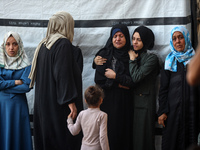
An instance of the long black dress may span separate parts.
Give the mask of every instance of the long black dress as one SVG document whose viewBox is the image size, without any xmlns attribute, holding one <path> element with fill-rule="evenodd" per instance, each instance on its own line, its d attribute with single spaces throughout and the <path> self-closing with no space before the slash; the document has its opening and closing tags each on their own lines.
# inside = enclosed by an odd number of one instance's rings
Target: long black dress
<svg viewBox="0 0 200 150">
<path fill-rule="evenodd" d="M 36 80 L 35 99 L 34 114 L 34 134 L 35 150 L 76 150 L 80 149 L 81 140 L 74 141 L 74 137 L 70 133 L 66 125 L 66 121 L 67 117 L 70 112 L 68 105 L 68 103 L 75 102 L 79 113 L 83 109 L 82 100 L 82 92 L 81 94 L 82 85 L 81 72 L 77 64 L 74 59 L 72 50 L 72 46 L 68 39 L 58 39 L 49 51 L 45 46 L 42 45 L 39 52 L 36 65 L 37 69 Z"/>
<path fill-rule="evenodd" d="M 197 138 L 198 130 L 197 132 L 198 122 L 198 114 L 197 110 L 198 105 L 198 101 L 195 100 L 192 93 L 193 93 L 192 89 L 188 84 L 186 80 L 186 70 L 183 65 L 184 64 L 177 62 L 177 72 L 172 72 L 168 70 L 162 70 L 161 73 L 161 85 L 159 93 L 159 105 L 158 116 L 162 115 L 164 113 L 168 114 L 167 115 L 167 119 L 165 123 L 165 127 L 163 128 L 162 145 L 162 150 L 184 150 L 190 146 L 191 144 L 195 144 L 197 142 Z"/>
<path fill-rule="evenodd" d="M 83 68 L 83 57 L 81 49 L 77 46 L 72 45 L 73 49 L 73 52 L 74 58 L 78 65 L 80 69 L 80 70 L 82 74 Z"/>
<path fill-rule="evenodd" d="M 114 48 L 112 42 L 112 37 L 109 38 L 105 48 L 102 49 L 96 54 L 103 57 L 108 59 L 104 65 L 96 65 L 95 79 L 95 83 L 102 87 L 105 93 L 105 97 L 101 106 L 101 110 L 108 114 L 108 138 L 109 142 L 110 150 L 132 150 L 132 129 L 133 113 L 132 106 L 131 87 L 134 85 L 130 76 L 129 69 L 129 58 L 128 51 L 130 47 L 130 40 L 129 32 L 125 30 L 123 25 L 117 25 L 112 28 L 111 33 L 115 28 L 119 28 L 123 31 L 126 38 L 126 44 L 123 48 L 119 49 Z M 112 68 L 116 73 L 116 79 L 110 79 L 106 78 L 105 73 L 105 68 Z M 119 84 L 126 86 L 131 88 L 129 89 L 119 88 Z"/>
</svg>

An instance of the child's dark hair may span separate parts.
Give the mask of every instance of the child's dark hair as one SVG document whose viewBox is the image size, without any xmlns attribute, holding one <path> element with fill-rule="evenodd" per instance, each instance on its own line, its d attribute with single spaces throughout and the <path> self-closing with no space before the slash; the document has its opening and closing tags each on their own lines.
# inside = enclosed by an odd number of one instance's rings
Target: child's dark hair
<svg viewBox="0 0 200 150">
<path fill-rule="evenodd" d="M 99 86 L 95 85 L 96 86 L 89 86 L 86 90 L 84 94 L 84 96 L 89 107 L 90 106 L 98 106 L 99 104 L 100 98 L 104 98 L 104 94 L 103 91 Z"/>
</svg>

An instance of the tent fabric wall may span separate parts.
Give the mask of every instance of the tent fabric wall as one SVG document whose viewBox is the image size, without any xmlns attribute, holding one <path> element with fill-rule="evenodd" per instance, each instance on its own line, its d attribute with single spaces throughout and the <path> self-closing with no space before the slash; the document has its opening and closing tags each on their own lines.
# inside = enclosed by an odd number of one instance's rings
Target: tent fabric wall
<svg viewBox="0 0 200 150">
<path fill-rule="evenodd" d="M 161 62 L 163 62 L 166 55 L 170 52 L 169 45 L 170 32 L 172 28 L 178 25 L 184 25 L 191 33 L 193 26 L 192 17 L 194 17 L 191 10 L 191 4 L 194 5 L 193 1 L 185 0 L 178 0 L 174 1 L 170 0 L 114 0 L 116 1 L 108 0 L 31 0 L 28 1 L 24 0 L 19 0 L 15 1 L 11 0 L 0 0 L 0 42 L 3 41 L 4 34 L 10 30 L 18 32 L 21 36 L 24 42 L 24 46 L 31 61 L 32 59 L 35 48 L 41 40 L 45 37 L 48 20 L 53 14 L 59 11 L 67 11 L 72 15 L 75 21 L 75 32 L 73 44 L 80 47 L 82 51 L 84 59 L 83 80 L 83 91 L 90 85 L 94 84 L 94 69 L 92 69 L 92 64 L 94 56 L 98 50 L 104 46 L 109 36 L 112 25 L 119 23 L 126 24 L 128 27 L 131 35 L 136 27 L 143 24 L 152 29 L 155 35 L 155 44 L 153 52 L 157 53 L 160 58 Z M 28 98 L 30 113 L 33 113 L 34 95 L 34 89 L 29 93 L 27 94 Z"/>
</svg>

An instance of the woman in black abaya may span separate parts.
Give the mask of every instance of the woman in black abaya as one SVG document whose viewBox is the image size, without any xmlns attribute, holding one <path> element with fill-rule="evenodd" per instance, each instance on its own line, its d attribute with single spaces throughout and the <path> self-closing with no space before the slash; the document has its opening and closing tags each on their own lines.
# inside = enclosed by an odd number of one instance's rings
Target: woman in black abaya
<svg viewBox="0 0 200 150">
<path fill-rule="evenodd" d="M 96 65 L 95 79 L 95 83 L 102 87 L 105 93 L 104 103 L 101 106 L 101 110 L 106 112 L 108 115 L 108 134 L 110 149 L 113 150 L 127 150 L 132 149 L 131 145 L 132 137 L 131 127 L 132 119 L 132 108 L 131 88 L 135 84 L 133 83 L 129 73 L 129 56 L 128 52 L 130 48 L 130 39 L 129 32 L 127 26 L 119 24 L 112 27 L 109 38 L 105 47 L 99 51 L 96 55 L 98 57 L 106 58 L 106 62 L 100 65 Z M 93 61 L 97 64 L 96 59 Z"/>
<path fill-rule="evenodd" d="M 69 131 L 66 125 L 66 121 L 68 113 L 72 113 L 72 118 L 75 119 L 79 111 L 83 109 L 82 98 L 82 87 L 81 68 L 74 59 L 72 43 L 74 32 L 74 19 L 69 13 L 65 12 L 58 12 L 49 19 L 46 37 L 41 41 L 35 51 L 31 71 L 29 77 L 31 80 L 30 86 L 32 87 L 36 81 L 35 92 L 34 117 L 34 144 L 36 150 L 80 150 L 81 142 L 81 137 L 73 137 Z"/>
</svg>

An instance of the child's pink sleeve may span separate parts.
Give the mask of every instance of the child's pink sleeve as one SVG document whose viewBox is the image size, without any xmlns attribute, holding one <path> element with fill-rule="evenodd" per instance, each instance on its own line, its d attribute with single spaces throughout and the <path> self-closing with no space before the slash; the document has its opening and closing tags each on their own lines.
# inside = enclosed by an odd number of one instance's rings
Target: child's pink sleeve
<svg viewBox="0 0 200 150">
<path fill-rule="evenodd" d="M 79 114 L 78 116 L 75 124 L 73 123 L 73 119 L 72 118 L 68 118 L 67 120 L 67 124 L 69 125 L 67 125 L 69 130 L 71 133 L 71 134 L 75 136 L 76 135 L 81 131 L 81 127 L 80 118 L 81 115 Z"/>
<path fill-rule="evenodd" d="M 100 130 L 99 134 L 100 138 L 100 143 L 102 150 L 109 150 L 109 145 L 107 133 L 107 117 L 108 119 L 106 112 L 102 117 L 101 123 L 100 126 Z"/>
</svg>

